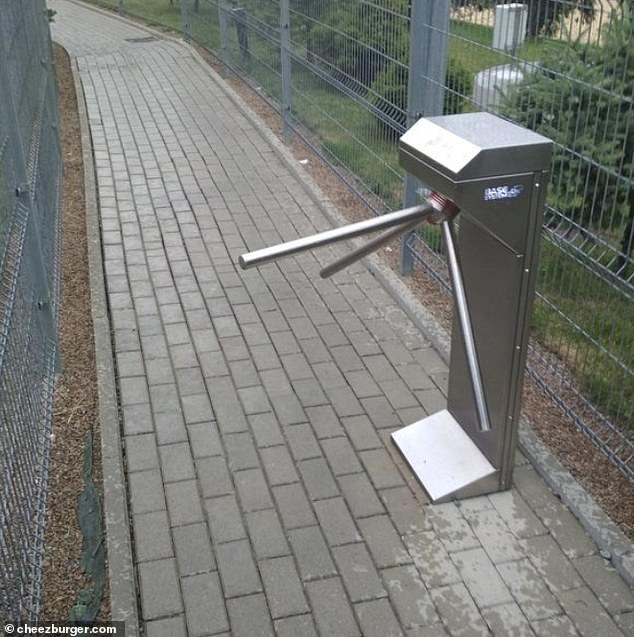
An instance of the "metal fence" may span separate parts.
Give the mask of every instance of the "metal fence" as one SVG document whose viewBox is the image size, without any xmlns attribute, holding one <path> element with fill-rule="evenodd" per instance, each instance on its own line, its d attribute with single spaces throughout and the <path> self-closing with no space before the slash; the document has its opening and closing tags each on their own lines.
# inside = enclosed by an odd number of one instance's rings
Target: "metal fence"
<svg viewBox="0 0 634 637">
<path fill-rule="evenodd" d="M 0 23 L 0 618 L 14 620 L 37 621 L 41 603 L 43 544 L 46 515 L 48 469 L 51 435 L 53 388 L 56 363 L 56 306 L 58 283 L 58 227 L 60 204 L 61 159 L 59 143 L 56 87 L 47 11 L 44 0 L 4 3 Z"/>
<path fill-rule="evenodd" d="M 217 54 L 226 68 L 245 80 L 281 113 L 287 133 L 293 132 L 319 153 L 375 213 L 414 203 L 425 187 L 403 174 L 398 165 L 397 139 L 420 116 L 488 110 L 551 137 L 555 143 L 530 357 L 528 371 L 573 420 L 629 478 L 634 478 L 634 257 L 634 166 L 634 41 L 628 3 L 617 0 L 529 0 L 500 7 L 488 0 L 228 0 L 116 0 L 120 9 L 181 30 Z M 448 286 L 440 237 L 434 227 L 404 237 L 402 248 L 402 271 L 422 266 L 444 287 Z"/>
</svg>

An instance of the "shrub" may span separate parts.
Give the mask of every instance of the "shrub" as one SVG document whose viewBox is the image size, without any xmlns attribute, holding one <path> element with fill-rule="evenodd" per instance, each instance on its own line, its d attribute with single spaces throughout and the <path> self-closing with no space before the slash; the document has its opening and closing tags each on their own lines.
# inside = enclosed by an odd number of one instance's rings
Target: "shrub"
<svg viewBox="0 0 634 637">
<path fill-rule="evenodd" d="M 446 75 L 443 114 L 458 114 L 463 112 L 465 105 L 471 97 L 473 90 L 473 75 L 456 59 L 450 57 Z"/>
<path fill-rule="evenodd" d="M 383 70 L 377 77 L 371 88 L 371 95 L 370 100 L 380 113 L 376 115 L 377 121 L 386 133 L 393 135 L 398 134 L 406 129 L 407 117 L 408 70 L 405 66 L 392 63 Z M 459 60 L 450 58 L 446 74 L 443 108 L 443 114 L 455 114 L 463 112 L 464 106 L 472 94 L 473 84 L 472 74 L 462 66 Z"/>
<path fill-rule="evenodd" d="M 404 0 L 387 0 L 376 4 L 359 0 L 350 0 L 346 2 L 329 3 L 328 9 L 323 11 L 319 22 L 311 26 L 309 38 L 307 34 L 307 57 L 328 67 L 329 72 L 346 83 L 352 80 L 354 90 L 364 90 L 371 85 L 388 64 L 389 59 L 405 59 L 407 52 L 409 34 L 405 17 L 408 13 L 408 3 Z"/>
<path fill-rule="evenodd" d="M 384 133 L 395 136 L 400 134 L 405 130 L 407 119 L 408 75 L 408 71 L 405 66 L 392 63 L 380 73 L 372 85 L 369 97 L 372 104 L 381 114 L 375 114 L 377 123 Z"/>
<path fill-rule="evenodd" d="M 631 20 L 627 17 L 613 22 L 606 33 L 604 46 L 575 45 L 545 47 L 541 68 L 536 72 L 526 75 L 522 82 L 510 90 L 502 105 L 503 113 L 518 123 L 543 134 L 555 142 L 549 198 L 549 205 L 567 217 L 587 228 L 618 228 L 632 213 L 634 190 L 633 172 L 634 130 L 634 111 L 632 107 L 634 80 L 634 43 Z"/>
</svg>

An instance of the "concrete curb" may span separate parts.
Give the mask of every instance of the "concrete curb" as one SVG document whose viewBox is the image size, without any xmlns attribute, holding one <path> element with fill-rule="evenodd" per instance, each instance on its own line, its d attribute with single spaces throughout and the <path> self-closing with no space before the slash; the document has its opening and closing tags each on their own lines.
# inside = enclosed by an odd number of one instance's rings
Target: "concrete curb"
<svg viewBox="0 0 634 637">
<path fill-rule="evenodd" d="M 629 585 L 634 586 L 634 546 L 588 493 L 560 463 L 538 438 L 526 420 L 522 419 L 519 435 L 519 447 L 552 490 L 573 513 L 598 546 L 603 556 L 609 557 L 619 573 Z M 395 301 L 421 331 L 444 360 L 448 363 L 451 338 L 429 311 L 420 302 L 405 283 L 376 255 L 369 255 L 365 261 L 373 275 L 379 280 Z M 256 114 L 213 68 L 209 66 L 193 47 L 189 47 L 196 58 L 204 65 L 215 82 L 223 85 L 229 96 L 236 105 L 280 155 L 284 162 L 303 184 L 307 192 L 335 226 L 349 223 L 332 203 L 318 185 L 293 156 L 290 151 L 268 128 Z M 364 242 L 357 239 L 349 242 L 356 246 Z"/>
<path fill-rule="evenodd" d="M 132 554 L 132 548 L 127 503 L 127 494 L 120 433 L 120 427 L 109 316 L 105 290 L 97 197 L 97 191 L 88 119 L 76 59 L 71 62 L 79 114 L 84 172 L 87 243 L 90 281 L 91 303 L 98 387 L 98 415 L 100 424 L 103 483 L 103 496 L 111 613 L 111 621 L 125 621 L 126 637 L 138 637 L 140 633 L 137 606 L 137 593 Z"/>
<path fill-rule="evenodd" d="M 521 449 L 547 484 L 561 499 L 577 518 L 598 546 L 603 557 L 611 560 L 617 571 L 630 586 L 634 586 L 634 546 L 591 496 L 559 462 L 545 446 L 526 422 L 522 421 L 520 429 L 519 443 Z"/>
</svg>

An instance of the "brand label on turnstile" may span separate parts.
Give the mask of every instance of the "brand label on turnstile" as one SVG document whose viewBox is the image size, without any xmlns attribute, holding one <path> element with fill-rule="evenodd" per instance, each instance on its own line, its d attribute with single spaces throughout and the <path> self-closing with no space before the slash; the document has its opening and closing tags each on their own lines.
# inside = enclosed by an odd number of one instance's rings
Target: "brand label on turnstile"
<svg viewBox="0 0 634 637">
<path fill-rule="evenodd" d="M 520 196 L 524 189 L 523 185 L 518 184 L 516 185 L 503 185 L 484 188 L 483 195 L 484 201 L 514 199 Z"/>
</svg>

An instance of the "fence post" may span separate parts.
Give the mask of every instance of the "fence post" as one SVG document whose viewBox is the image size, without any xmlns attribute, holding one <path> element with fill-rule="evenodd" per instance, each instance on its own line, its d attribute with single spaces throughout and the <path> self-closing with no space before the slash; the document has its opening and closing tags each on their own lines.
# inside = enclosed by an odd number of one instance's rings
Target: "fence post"
<svg viewBox="0 0 634 637">
<path fill-rule="evenodd" d="M 426 80 L 424 93 L 423 112 L 425 116 L 443 115 L 443 112 L 448 55 L 450 15 L 450 3 L 445 0 L 434 0 L 431 4 L 430 22 L 427 30 L 428 36 L 428 52 L 423 76 Z"/>
<path fill-rule="evenodd" d="M 429 22 L 430 7 L 431 3 L 424 0 L 412 0 L 410 19 L 410 49 L 408 73 L 407 124 L 408 130 L 423 114 L 423 105 L 424 85 L 420 78 L 422 71 L 426 65 L 427 45 L 426 26 Z M 400 268 L 401 274 L 406 275 L 412 272 L 414 265 L 412 252 L 408 246 L 408 241 L 414 232 L 408 232 L 401 235 L 400 255 L 401 259 Z M 415 205 L 417 198 L 418 180 L 410 174 L 405 175 L 403 207 L 409 207 Z"/>
<path fill-rule="evenodd" d="M 411 127 L 421 116 L 441 115 L 443 111 L 445 76 L 447 67 L 449 20 L 449 3 L 444 0 L 412 0 L 410 23 L 410 52 L 408 76 L 407 128 Z M 401 236 L 401 274 L 410 274 L 414 267 L 413 254 L 407 244 L 413 233 L 409 232 Z M 408 207 L 416 204 L 420 182 L 409 174 L 405 176 L 404 193 L 404 206 Z"/>
<path fill-rule="evenodd" d="M 282 113 L 284 136 L 287 143 L 291 139 L 291 119 L 292 81 L 292 69 L 291 54 L 290 31 L 290 13 L 289 0 L 280 0 L 280 44 L 281 66 L 281 79 L 282 85 L 281 108 Z"/>
<path fill-rule="evenodd" d="M 228 77 L 229 67 L 229 56 L 228 33 L 228 20 L 226 0 L 218 0 L 218 14 L 220 37 L 220 55 L 223 66 L 223 73 L 224 77 Z"/>
<path fill-rule="evenodd" d="M 124 0 L 118 0 L 117 10 L 119 15 L 123 15 L 124 13 Z"/>
<path fill-rule="evenodd" d="M 186 39 L 190 39 L 191 35 L 190 22 L 190 17 L 189 4 L 190 0 L 180 0 L 181 16 L 181 29 Z"/>
</svg>

